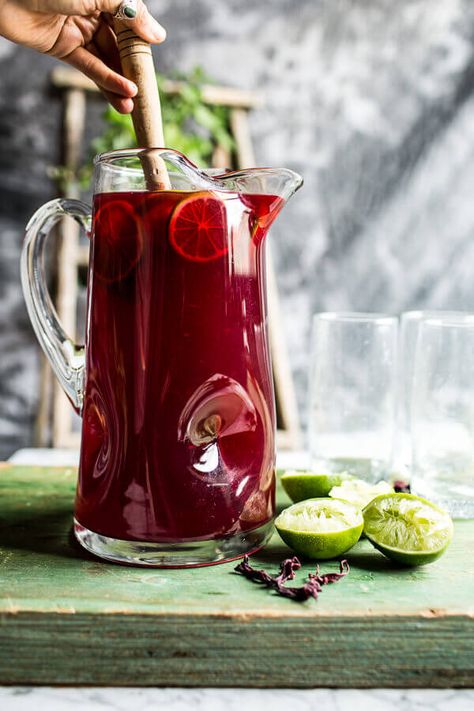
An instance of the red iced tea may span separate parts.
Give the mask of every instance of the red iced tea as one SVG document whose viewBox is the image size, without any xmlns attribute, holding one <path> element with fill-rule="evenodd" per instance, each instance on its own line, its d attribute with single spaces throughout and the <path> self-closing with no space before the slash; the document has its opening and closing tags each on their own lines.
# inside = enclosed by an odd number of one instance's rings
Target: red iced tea
<svg viewBox="0 0 474 711">
<path fill-rule="evenodd" d="M 134 192 L 100 194 L 95 197 L 88 316 L 86 380 L 80 472 L 75 516 L 81 525 L 102 535 L 126 540 L 169 542 L 225 537 L 259 527 L 271 519 L 274 509 L 274 402 L 266 323 L 263 237 L 282 200 L 274 196 L 217 192 L 167 192 L 158 193 Z"/>
</svg>

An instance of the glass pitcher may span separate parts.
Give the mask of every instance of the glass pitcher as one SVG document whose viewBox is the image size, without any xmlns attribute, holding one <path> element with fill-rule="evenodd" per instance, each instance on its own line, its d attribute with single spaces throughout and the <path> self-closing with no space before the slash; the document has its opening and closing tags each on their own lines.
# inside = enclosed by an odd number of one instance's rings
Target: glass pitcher
<svg viewBox="0 0 474 711">
<path fill-rule="evenodd" d="M 271 534 L 274 511 L 275 467 L 275 405 L 267 329 L 265 270 L 265 234 L 287 199 L 301 186 L 302 179 L 290 170 L 258 169 L 216 174 L 199 170 L 182 155 L 167 148 L 108 152 L 95 158 L 94 210 L 78 200 L 58 199 L 41 206 L 28 223 L 22 257 L 22 282 L 30 319 L 40 343 L 73 406 L 82 417 L 82 440 L 74 519 L 75 536 L 87 550 L 109 561 L 145 565 L 181 567 L 227 561 L 260 548 Z M 87 321 L 85 347 L 75 345 L 62 329 L 47 290 L 43 266 L 44 241 L 56 222 L 67 214 L 91 232 Z M 156 192 L 147 190 L 143 167 L 151 159 L 164 161 L 172 189 Z"/>
</svg>

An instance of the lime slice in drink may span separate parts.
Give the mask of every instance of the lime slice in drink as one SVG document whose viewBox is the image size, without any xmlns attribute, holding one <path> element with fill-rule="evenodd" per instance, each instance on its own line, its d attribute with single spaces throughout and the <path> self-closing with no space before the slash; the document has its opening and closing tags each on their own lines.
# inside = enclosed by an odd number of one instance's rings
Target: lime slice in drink
<svg viewBox="0 0 474 711">
<path fill-rule="evenodd" d="M 297 503 L 282 511 L 275 521 L 275 525 L 283 541 L 298 554 L 307 558 L 320 560 L 333 558 L 342 554 L 351 548 L 359 539 L 363 529 L 363 517 L 361 511 L 350 503 L 331 498 L 314 498 Z"/>
<path fill-rule="evenodd" d="M 130 274 L 142 256 L 144 238 L 143 223 L 141 218 L 136 212 L 132 204 L 124 200 L 111 195 L 101 196 L 94 216 L 94 232 L 96 236 L 94 240 L 94 272 L 100 280 L 109 284 L 123 280 Z M 107 201 L 102 200 L 103 196 Z"/>
<path fill-rule="evenodd" d="M 353 478 L 349 475 L 344 473 L 331 474 L 333 473 L 319 473 L 311 471 L 290 470 L 284 472 L 281 476 L 281 482 L 284 489 L 293 502 L 297 502 L 311 498 L 326 497 L 331 489 L 348 479 Z"/>
<path fill-rule="evenodd" d="M 351 503 L 362 509 L 366 506 L 377 496 L 381 494 L 389 494 L 394 492 L 393 488 L 386 482 L 382 481 L 374 485 L 360 479 L 352 478 L 335 485 L 328 493 L 330 497 L 338 498 Z"/>
<path fill-rule="evenodd" d="M 433 562 L 445 551 L 451 540 L 453 533 L 453 523 L 447 512 L 423 498 L 404 493 L 381 494 L 372 500 L 363 512 L 364 522 L 364 532 L 373 545 L 389 558 L 405 565 L 413 566 L 422 565 Z"/>
</svg>

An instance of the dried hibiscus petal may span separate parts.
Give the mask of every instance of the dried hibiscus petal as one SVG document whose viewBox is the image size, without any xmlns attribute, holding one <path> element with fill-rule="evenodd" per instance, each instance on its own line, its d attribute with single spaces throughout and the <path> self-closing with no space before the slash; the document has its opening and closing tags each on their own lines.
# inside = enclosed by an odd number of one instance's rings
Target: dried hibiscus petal
<svg viewBox="0 0 474 711">
<path fill-rule="evenodd" d="M 393 484 L 393 488 L 396 493 L 410 493 L 411 491 L 410 484 L 407 482 L 403 480 L 396 480 Z"/>
<path fill-rule="evenodd" d="M 296 571 L 301 567 L 301 563 L 297 557 L 284 560 L 280 565 L 280 573 L 274 577 L 264 570 L 259 570 L 252 567 L 249 562 L 249 557 L 245 556 L 243 561 L 236 566 L 235 571 L 243 575 L 252 581 L 260 583 L 274 590 L 280 595 L 298 601 L 304 601 L 312 597 L 316 600 L 323 586 L 329 584 L 336 582 L 350 572 L 350 569 L 347 560 L 340 561 L 340 572 L 321 574 L 318 566 L 315 573 L 310 573 L 307 580 L 303 585 L 295 587 L 287 586 L 283 583 L 294 579 Z"/>
<path fill-rule="evenodd" d="M 236 566 L 235 570 L 243 575 L 249 579 L 259 582 L 265 583 L 266 585 L 271 586 L 273 582 L 273 578 L 264 570 L 258 570 L 249 565 L 249 557 L 246 555 L 243 560 L 240 564 Z"/>
</svg>

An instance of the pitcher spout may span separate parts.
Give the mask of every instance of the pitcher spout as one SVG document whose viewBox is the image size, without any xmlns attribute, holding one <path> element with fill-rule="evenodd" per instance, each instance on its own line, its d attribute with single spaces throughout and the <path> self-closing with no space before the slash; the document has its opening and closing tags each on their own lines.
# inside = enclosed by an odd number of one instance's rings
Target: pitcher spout
<svg viewBox="0 0 474 711">
<path fill-rule="evenodd" d="M 218 177 L 225 185 L 225 189 L 240 194 L 241 201 L 248 206 L 250 213 L 250 219 L 255 223 L 252 230 L 254 237 L 261 241 L 268 232 L 269 228 L 275 220 L 288 200 L 301 186 L 303 182 L 301 176 L 289 169 L 260 168 L 230 172 Z"/>
<path fill-rule="evenodd" d="M 303 181 L 302 177 L 295 172 L 289 169 L 265 168 L 254 168 L 230 172 L 216 177 L 225 184 L 226 189 L 245 194 L 268 195 L 272 195 L 280 199 L 275 204 L 274 209 L 278 212 L 286 202 L 302 185 Z"/>
</svg>

